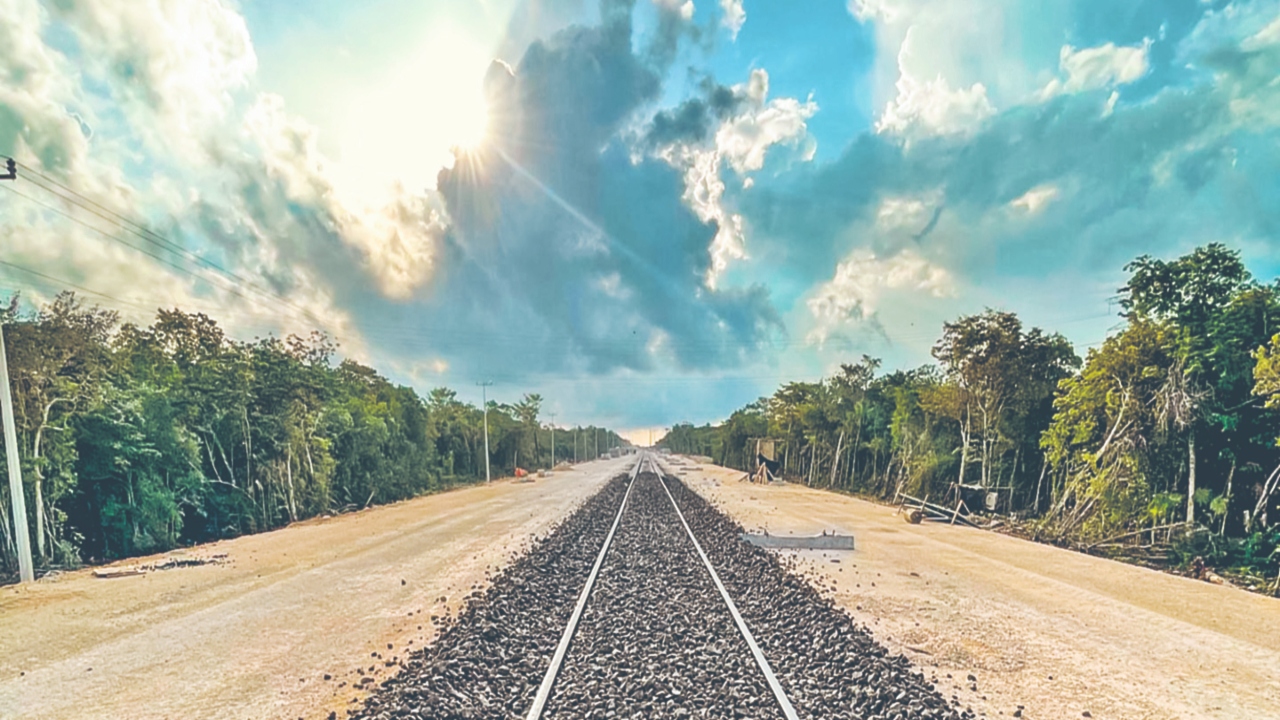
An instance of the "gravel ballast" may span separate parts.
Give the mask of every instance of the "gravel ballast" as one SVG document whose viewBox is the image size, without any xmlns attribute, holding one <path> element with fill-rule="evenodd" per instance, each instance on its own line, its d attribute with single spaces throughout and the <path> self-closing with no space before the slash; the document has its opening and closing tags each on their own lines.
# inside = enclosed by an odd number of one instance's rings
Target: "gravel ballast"
<svg viewBox="0 0 1280 720">
<path fill-rule="evenodd" d="M 681 523 L 669 498 L 655 473 L 640 472 L 631 496 L 544 716 L 548 718 L 605 718 L 611 710 L 620 718 L 676 717 L 689 713 L 693 717 L 782 719 L 780 709 Z"/>
<path fill-rule="evenodd" d="M 950 703 L 902 657 L 890 655 L 871 635 L 774 556 L 739 539 L 742 528 L 674 477 L 642 472 L 638 476 L 543 718 L 783 718 L 779 706 L 677 516 L 663 484 L 667 485 L 801 718 L 887 720 L 918 718 L 961 720 L 974 716 Z M 388 680 L 352 715 L 362 718 L 523 718 L 625 493 L 628 476 L 619 476 L 500 574 L 486 591 L 473 593 L 466 607 L 432 644 L 410 656 L 399 674 Z"/>
<path fill-rule="evenodd" d="M 817 720 L 840 718 L 875 720 L 919 718 L 957 720 L 974 716 L 948 702 L 925 677 L 914 671 L 906 657 L 891 654 L 843 610 L 817 592 L 806 580 L 789 571 L 778 557 L 741 540 L 742 527 L 672 476 L 665 479 L 677 503 L 765 654 L 801 718 Z"/>
</svg>

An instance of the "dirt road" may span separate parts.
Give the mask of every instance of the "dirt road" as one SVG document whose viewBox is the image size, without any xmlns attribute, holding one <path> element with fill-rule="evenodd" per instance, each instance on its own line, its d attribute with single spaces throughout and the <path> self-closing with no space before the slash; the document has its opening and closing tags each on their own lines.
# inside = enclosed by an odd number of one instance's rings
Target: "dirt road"
<svg viewBox="0 0 1280 720">
<path fill-rule="evenodd" d="M 808 573 L 892 650 L 905 654 L 928 676 L 937 676 L 939 690 L 992 717 L 1013 715 L 1022 706 L 1021 718 L 1122 718 L 1126 720 L 1212 718 L 1280 718 L 1280 600 L 1144 569 L 984 531 L 931 523 L 912 526 L 888 507 L 801 486 L 765 486 L 739 482 L 741 473 L 703 465 L 700 470 L 679 472 L 690 485 L 750 530 L 766 529 L 772 534 L 815 534 L 825 531 L 852 532 L 858 548 L 851 552 L 803 552 Z"/>
<path fill-rule="evenodd" d="M 485 582 L 487 567 L 501 565 L 532 536 L 546 530 L 632 461 L 595 461 L 529 484 L 508 481 L 468 488 L 201 547 L 186 555 L 206 558 L 226 554 L 218 563 L 106 580 L 84 570 L 25 586 L 0 589 L 0 718 L 279 718 L 343 716 L 364 674 L 382 678 L 395 670 L 386 664 L 433 637 L 431 615 L 457 608 L 472 586 Z M 155 563 L 163 558 L 143 558 L 126 564 Z"/>
</svg>

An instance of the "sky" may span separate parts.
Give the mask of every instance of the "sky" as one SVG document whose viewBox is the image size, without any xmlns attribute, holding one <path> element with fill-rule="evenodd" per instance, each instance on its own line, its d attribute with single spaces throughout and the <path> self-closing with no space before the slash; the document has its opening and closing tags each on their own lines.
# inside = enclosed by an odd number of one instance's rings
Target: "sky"
<svg viewBox="0 0 1280 720">
<path fill-rule="evenodd" d="M 756 0 L 367 0 L 0 0 L 0 153 L 20 162 L 18 180 L 0 182 L 0 289 L 38 303 L 67 287 L 142 323 L 160 306 L 206 312 L 241 338 L 323 329 L 351 356 L 420 391 L 447 384 L 475 402 L 483 379 L 500 402 L 538 391 L 557 425 L 596 423 L 634 431 L 718 420 L 787 381 L 817 379 L 866 352 L 893 368 L 925 364 L 945 322 L 989 307 L 1018 313 L 1027 325 L 1065 334 L 1082 354 L 1117 328 L 1116 294 L 1127 262 L 1144 253 L 1169 258 L 1214 240 L 1239 250 L 1256 276 L 1270 280 L 1280 266 L 1280 0 L 868 0 L 792 2 Z"/>
</svg>

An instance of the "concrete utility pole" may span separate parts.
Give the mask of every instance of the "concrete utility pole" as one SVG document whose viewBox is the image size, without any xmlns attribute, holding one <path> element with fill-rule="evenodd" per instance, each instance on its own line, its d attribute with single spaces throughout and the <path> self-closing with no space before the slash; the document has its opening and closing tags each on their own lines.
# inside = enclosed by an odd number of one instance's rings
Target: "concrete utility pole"
<svg viewBox="0 0 1280 720">
<path fill-rule="evenodd" d="M 554 470 L 555 466 L 555 440 L 554 433 L 555 427 L 554 422 L 556 415 L 555 413 L 548 413 L 551 420 L 550 426 L 551 428 L 551 469 Z"/>
<path fill-rule="evenodd" d="M 491 482 L 490 469 L 490 462 L 489 441 L 487 421 L 487 387 L 492 386 L 493 381 L 484 381 L 476 384 L 482 388 L 482 397 L 484 436 L 486 483 Z"/>
<path fill-rule="evenodd" d="M 34 573 L 27 522 L 24 488 L 21 477 L 20 462 L 5 348 L 2 327 L 0 327 L 0 413 L 2 417 L 15 534 L 16 538 L 21 582 L 30 582 L 34 580 Z"/>
<path fill-rule="evenodd" d="M 8 375 L 7 360 L 2 329 L 0 329 L 0 414 L 2 418 L 15 534 L 19 559 L 20 582 L 30 582 L 34 580 L 34 573 L 26 515 L 25 494 L 21 476 L 20 461 L 12 403 L 11 388 Z M 8 156 L 5 163 L 6 172 L 0 176 L 0 180 L 15 180 L 17 176 L 16 161 Z"/>
</svg>

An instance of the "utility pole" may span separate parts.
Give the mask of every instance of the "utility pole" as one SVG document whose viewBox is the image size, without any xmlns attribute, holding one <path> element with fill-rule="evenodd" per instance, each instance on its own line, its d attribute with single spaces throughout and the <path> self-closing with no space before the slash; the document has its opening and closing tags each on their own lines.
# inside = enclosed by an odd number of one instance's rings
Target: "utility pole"
<svg viewBox="0 0 1280 720">
<path fill-rule="evenodd" d="M 555 413 L 548 413 L 551 420 L 550 426 L 551 428 L 551 468 L 554 472 L 555 466 L 555 438 L 554 434 L 555 426 L 554 422 L 556 415 Z"/>
<path fill-rule="evenodd" d="M 490 463 L 489 440 L 487 421 L 487 387 L 494 385 L 492 381 L 485 381 L 476 384 L 482 388 L 482 397 L 484 436 L 486 483 L 491 482 L 490 471 Z"/>
<path fill-rule="evenodd" d="M 599 428 L 593 428 L 594 445 L 595 453 L 595 458 L 599 458 Z"/>
<path fill-rule="evenodd" d="M 11 393 L 2 328 L 0 328 L 0 409 L 3 421 L 3 428 L 15 532 L 19 559 L 20 582 L 30 582 L 34 580 L 34 574 L 27 522 L 24 489 L 21 477 L 19 453 L 15 427 Z M 13 161 L 9 160 L 11 170 Z"/>
<path fill-rule="evenodd" d="M 12 403 L 11 391 L 2 328 L 0 328 L 0 415 L 2 419 L 15 533 L 19 560 L 20 582 L 30 582 L 34 580 L 34 573 L 26 515 L 25 495 L 21 475 L 20 461 Z M 0 180 L 15 180 L 17 176 L 16 162 L 12 157 L 6 157 L 6 173 L 0 176 Z"/>
</svg>

